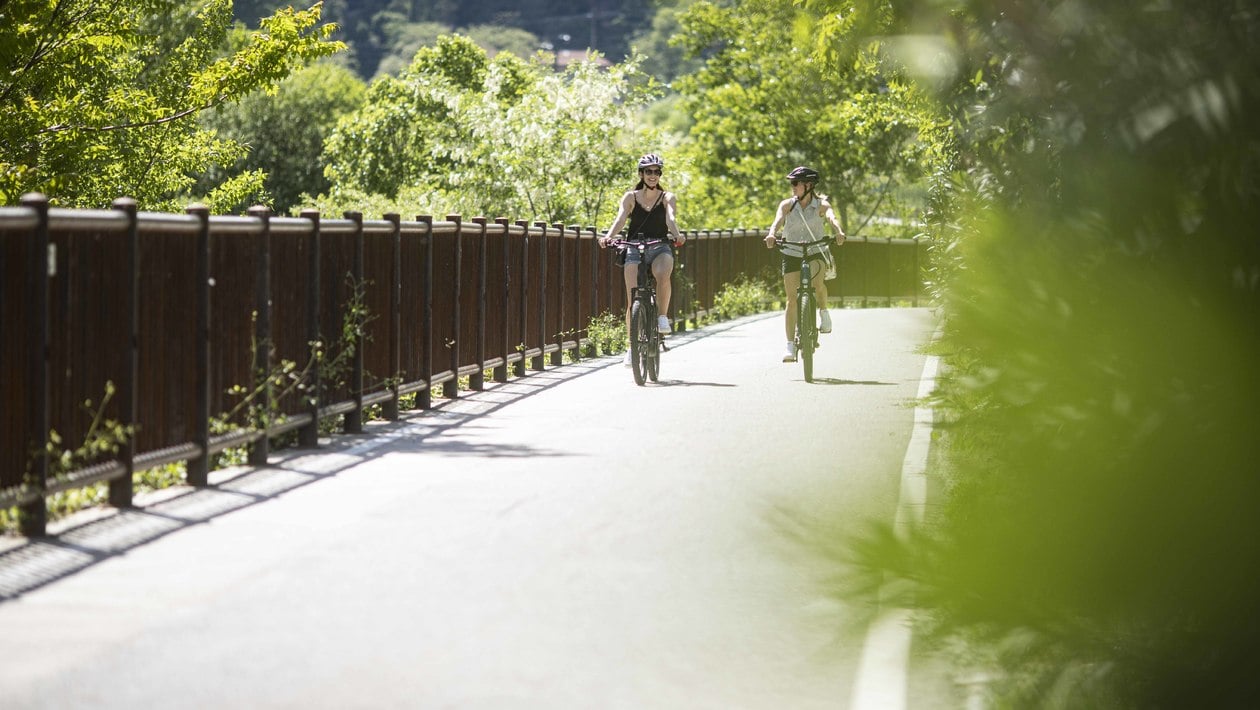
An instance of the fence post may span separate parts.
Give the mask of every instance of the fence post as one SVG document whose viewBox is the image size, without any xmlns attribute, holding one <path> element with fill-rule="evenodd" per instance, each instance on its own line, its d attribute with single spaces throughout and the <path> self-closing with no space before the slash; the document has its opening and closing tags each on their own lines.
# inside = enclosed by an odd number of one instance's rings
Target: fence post
<svg viewBox="0 0 1260 710">
<path fill-rule="evenodd" d="M 548 249 L 547 238 L 547 226 L 545 222 L 538 221 L 533 225 L 540 229 L 542 236 L 540 240 L 540 259 L 538 285 L 537 289 L 539 293 L 539 310 L 538 314 L 540 349 L 540 354 L 531 361 L 532 369 L 539 371 L 544 369 L 547 340 L 546 327 L 547 295 L 547 255 Z"/>
<path fill-rule="evenodd" d="M 209 234 L 209 208 L 200 203 L 187 206 L 186 212 L 196 218 L 199 222 L 195 256 L 196 324 L 194 355 L 196 375 L 194 398 L 194 441 L 201 453 L 187 463 L 187 483 L 195 487 L 207 486 L 209 469 L 210 379 L 209 373 L 210 363 L 211 293 L 210 260 L 211 248 Z"/>
<path fill-rule="evenodd" d="M 571 294 L 568 298 L 572 311 L 571 319 L 574 345 L 572 352 L 572 358 L 576 361 L 581 359 L 581 334 L 584 329 L 581 320 L 582 281 L 581 276 L 581 228 L 577 225 L 570 226 L 573 232 L 572 255 L 568 260 L 561 259 L 562 289 L 564 284 L 563 275 L 572 272 L 572 286 L 568 289 Z M 562 255 L 564 241 L 562 239 Z M 564 325 L 562 320 L 562 331 Z"/>
<path fill-rule="evenodd" d="M 355 405 L 352 411 L 345 413 L 343 420 L 343 431 L 353 434 L 362 433 L 363 415 L 364 366 L 365 324 L 359 321 L 356 325 L 356 338 L 351 373 L 351 392 Z M 362 212 L 346 211 L 343 216 L 354 223 L 354 233 L 352 263 L 352 284 L 353 292 L 351 302 L 355 303 L 366 297 L 366 285 L 364 281 L 364 242 Z"/>
<path fill-rule="evenodd" d="M 247 209 L 247 215 L 260 219 L 260 233 L 255 245 L 257 261 L 255 279 L 255 346 L 253 362 L 255 387 L 261 394 L 261 411 L 250 424 L 259 427 L 261 434 L 249 447 L 248 461 L 251 466 L 266 466 L 268 457 L 270 441 L 268 435 L 274 409 L 274 392 L 271 381 L 273 347 L 271 322 L 272 318 L 270 238 L 269 227 L 270 209 L 264 206 L 255 206 Z"/>
<path fill-rule="evenodd" d="M 864 234 L 861 238 L 863 246 L 862 252 L 861 277 L 861 307 L 864 308 L 868 307 L 869 277 L 870 265 L 872 261 L 870 250 L 870 241 Z"/>
<path fill-rule="evenodd" d="M 495 218 L 495 224 L 503 228 L 503 238 L 501 243 L 502 261 L 500 280 L 502 291 L 502 349 L 501 353 L 503 364 L 495 369 L 493 375 L 494 381 L 502 383 L 508 381 L 508 359 L 510 352 L 510 319 L 509 315 L 511 299 L 511 285 L 510 244 L 509 223 L 506 217 Z"/>
<path fill-rule="evenodd" d="M 25 481 L 37 499 L 20 506 L 20 532 L 27 537 L 40 537 L 45 535 L 47 526 L 46 487 L 49 465 L 47 447 L 51 430 L 49 399 L 49 369 L 47 359 L 49 332 L 50 247 L 48 223 L 49 202 L 46 196 L 37 192 L 22 196 L 21 203 L 36 213 L 39 222 L 32 233 L 27 270 L 31 289 L 27 322 L 35 329 L 29 335 L 27 374 L 30 390 L 31 441 L 37 448 Z"/>
<path fill-rule="evenodd" d="M 307 410 L 312 420 L 299 430 L 299 443 L 301 447 L 314 448 L 318 446 L 320 403 L 322 399 L 321 354 L 327 352 L 326 344 L 322 343 L 319 307 L 321 284 L 321 261 L 320 214 L 318 210 L 308 209 L 301 212 L 300 216 L 311 221 L 311 242 L 308 251 L 307 274 L 308 284 L 306 302 L 306 328 L 308 348 L 307 356 L 312 365 L 307 378 Z"/>
<path fill-rule="evenodd" d="M 486 357 L 486 350 L 487 282 L 487 272 L 486 261 L 488 253 L 487 248 L 487 218 L 483 216 L 473 217 L 472 222 L 478 226 L 478 256 L 477 291 L 476 335 L 474 346 L 474 356 L 478 365 L 477 371 L 470 376 L 469 389 L 475 391 L 484 390 L 484 373 Z"/>
<path fill-rule="evenodd" d="M 920 262 L 920 237 L 916 235 L 913 239 L 913 261 L 912 265 L 913 273 L 913 306 L 917 308 L 919 305 L 919 298 L 921 281 Z"/>
<path fill-rule="evenodd" d="M 443 396 L 452 399 L 459 397 L 458 384 L 459 352 L 461 344 L 460 331 L 461 321 L 462 279 L 462 217 L 457 214 L 448 214 L 446 220 L 455 223 L 454 240 L 454 273 L 451 321 L 452 333 L 449 356 L 449 369 L 453 374 L 452 379 L 443 383 Z"/>
<path fill-rule="evenodd" d="M 519 220 L 515 223 L 523 229 L 523 233 L 520 250 L 521 256 L 521 295 L 519 303 L 518 323 L 521 340 L 521 357 L 515 365 L 514 369 L 516 377 L 525 377 L 527 369 L 525 352 L 528 348 L 528 317 L 530 274 L 529 265 L 529 223 L 524 220 Z"/>
<path fill-rule="evenodd" d="M 433 347 L 433 231 L 432 225 L 433 219 L 431 215 L 417 215 L 416 221 L 425 224 L 424 244 L 424 267 L 422 292 L 423 296 L 422 311 L 422 336 L 421 340 L 422 368 L 424 372 L 425 387 L 418 392 L 417 407 L 425 411 L 432 407 Z"/>
<path fill-rule="evenodd" d="M 683 279 L 675 279 L 671 303 L 674 313 L 675 328 L 678 333 L 684 333 L 689 329 L 687 324 L 690 305 L 688 293 L 690 274 L 686 257 L 687 247 L 691 240 L 691 236 L 686 232 L 682 232 L 685 238 L 684 244 L 676 250 L 676 256 L 674 272 L 681 275 Z"/>
<path fill-rule="evenodd" d="M 559 366 L 563 364 L 563 331 L 565 323 L 564 319 L 566 314 L 565 304 L 566 300 L 565 287 L 565 226 L 560 223 L 553 223 L 552 227 L 558 230 L 557 261 L 558 281 L 557 288 L 559 313 L 557 319 L 557 329 L 555 333 L 545 336 L 544 341 L 553 336 L 555 337 L 557 348 L 550 355 L 551 366 Z"/>
<path fill-rule="evenodd" d="M 390 310 L 389 317 L 390 327 L 388 350 L 390 372 L 389 376 L 390 398 L 382 403 L 382 415 L 386 420 L 395 421 L 399 418 L 399 385 L 401 377 L 400 337 L 401 319 L 401 218 L 399 213 L 388 213 L 383 216 L 385 220 L 391 223 L 391 279 L 389 304 Z"/>
<path fill-rule="evenodd" d="M 135 452 L 134 431 L 137 421 L 139 362 L 139 291 L 140 285 L 137 219 L 137 204 L 133 198 L 121 198 L 113 201 L 113 208 L 125 214 L 128 220 L 126 255 L 127 294 L 126 298 L 128 343 L 125 366 L 122 379 L 117 389 L 120 396 L 119 406 L 123 425 L 132 428 L 132 432 L 120 446 L 119 455 L 125 471 L 124 475 L 109 482 L 109 504 L 117 508 L 131 507 L 133 503 L 133 481 Z"/>
<path fill-rule="evenodd" d="M 600 315 L 599 303 L 600 299 L 600 278 L 598 236 L 597 226 L 589 226 L 585 229 L 590 233 L 591 241 L 589 250 L 590 256 L 589 272 L 590 276 L 590 307 L 589 312 L 592 320 Z M 592 357 L 597 354 L 595 345 L 592 341 L 590 345 L 590 352 Z M 587 332 L 588 342 L 590 339 L 589 326 Z"/>
<path fill-rule="evenodd" d="M 894 270 L 893 257 L 893 240 L 890 236 L 885 238 L 886 248 L 887 282 L 887 302 L 886 306 L 891 308 L 893 306 L 894 292 L 894 281 L 893 274 Z"/>
</svg>

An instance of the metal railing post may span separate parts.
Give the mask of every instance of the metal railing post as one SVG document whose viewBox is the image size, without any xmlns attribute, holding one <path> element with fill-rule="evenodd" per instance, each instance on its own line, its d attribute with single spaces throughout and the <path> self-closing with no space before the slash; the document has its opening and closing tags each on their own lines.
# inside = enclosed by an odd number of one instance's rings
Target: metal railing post
<svg viewBox="0 0 1260 710">
<path fill-rule="evenodd" d="M 185 211 L 199 220 L 195 257 L 196 322 L 194 354 L 196 377 L 194 397 L 194 425 L 193 442 L 201 453 L 188 461 L 186 475 L 188 484 L 195 487 L 207 486 L 210 460 L 209 445 L 210 407 L 210 365 L 211 291 L 210 263 L 211 247 L 209 235 L 209 208 L 202 204 L 192 204 Z"/>
<path fill-rule="evenodd" d="M 31 290 L 28 311 L 28 325 L 34 329 L 28 335 L 29 340 L 27 374 L 30 389 L 29 414 L 32 428 L 31 442 L 36 450 L 30 468 L 26 473 L 25 483 L 38 498 L 20 506 L 20 532 L 27 537 L 42 537 L 47 531 L 46 487 L 49 465 L 47 448 L 51 429 L 49 398 L 49 368 L 47 359 L 49 344 L 49 299 L 51 259 L 48 219 L 49 203 L 47 197 L 37 192 L 22 196 L 21 203 L 36 213 L 39 222 L 32 233 L 27 270 Z"/>
<path fill-rule="evenodd" d="M 120 445 L 119 456 L 125 471 L 124 475 L 109 482 L 108 500 L 111 505 L 117 508 L 132 507 L 134 490 L 133 483 L 135 452 L 134 433 L 138 420 L 139 338 L 139 307 L 140 271 L 137 219 L 137 204 L 134 199 L 122 198 L 113 201 L 113 208 L 125 214 L 127 218 L 126 273 L 127 290 L 126 301 L 128 342 L 123 376 L 117 386 L 122 424 L 132 431 Z"/>
<path fill-rule="evenodd" d="M 257 391 L 261 393 L 261 409 L 250 424 L 259 428 L 261 435 L 249 447 L 248 462 L 255 466 L 266 466 L 270 450 L 270 441 L 267 433 L 274 413 L 275 404 L 271 373 L 273 360 L 270 233 L 269 228 L 270 209 L 264 206 L 253 206 L 246 213 L 260 220 L 260 233 L 256 242 L 256 265 L 254 301 L 256 314 L 254 339 L 255 347 L 253 360 L 254 380 Z"/>
<path fill-rule="evenodd" d="M 532 369 L 539 371 L 543 370 L 545 365 L 545 352 L 547 343 L 546 324 L 547 300 L 547 262 L 548 240 L 546 223 L 539 221 L 533 225 L 541 230 L 540 249 L 540 261 L 538 275 L 539 311 L 537 315 L 539 327 L 540 354 L 534 358 L 531 363 Z"/>
<path fill-rule="evenodd" d="M 343 415 L 343 430 L 347 433 L 357 434 L 363 431 L 364 356 L 366 325 L 360 321 L 356 326 L 356 336 L 350 376 L 351 382 L 351 394 L 354 401 L 354 408 Z M 366 298 L 366 285 L 364 279 L 364 248 L 363 217 L 361 212 L 353 211 L 346 211 L 343 217 L 354 223 L 352 262 L 352 302 L 357 302 L 360 297 Z"/>
<path fill-rule="evenodd" d="M 527 372 L 527 366 L 525 353 L 528 348 L 528 326 L 530 274 L 528 265 L 529 259 L 529 223 L 524 220 L 519 220 L 515 223 L 524 230 L 519 251 L 521 255 L 521 294 L 519 304 L 518 322 L 521 340 L 521 357 L 514 366 L 515 376 L 524 377 Z"/>
<path fill-rule="evenodd" d="M 432 407 L 432 387 L 434 356 L 433 345 L 433 256 L 434 252 L 433 219 L 431 215 L 417 215 L 416 220 L 425 225 L 423 248 L 424 258 L 422 293 L 421 364 L 424 374 L 425 386 L 418 392 L 417 407 L 425 411 Z"/>
<path fill-rule="evenodd" d="M 469 389 L 475 391 L 484 390 L 484 374 L 486 358 L 487 277 L 487 218 L 479 215 L 471 220 L 478 228 L 477 310 L 475 323 L 476 327 L 476 335 L 474 345 L 474 354 L 478 367 L 477 371 L 470 376 Z"/>
<path fill-rule="evenodd" d="M 382 403 L 382 416 L 389 421 L 396 421 L 399 417 L 399 387 L 401 376 L 400 334 L 401 322 L 401 218 L 399 213 L 387 213 L 382 217 L 391 224 L 390 246 L 391 250 L 391 281 L 389 295 L 389 316 L 390 330 L 388 346 L 390 398 Z"/>
<path fill-rule="evenodd" d="M 454 245 L 454 274 L 451 321 L 452 332 L 449 357 L 449 369 L 454 374 L 452 379 L 443 383 L 443 396 L 451 399 L 459 397 L 458 383 L 459 357 L 460 346 L 462 285 L 463 278 L 462 265 L 462 217 L 457 214 L 449 214 L 446 221 L 455 222 Z"/>
<path fill-rule="evenodd" d="M 495 224 L 503 228 L 503 238 L 501 244 L 502 265 L 500 276 L 500 285 L 502 289 L 502 307 L 501 320 L 502 350 L 501 355 L 503 364 L 494 370 L 493 377 L 495 382 L 506 382 L 508 378 L 508 359 L 510 352 L 510 328 L 511 280 L 509 221 L 504 217 L 495 218 Z"/>
<path fill-rule="evenodd" d="M 307 410 L 312 420 L 299 430 L 299 443 L 301 447 L 312 448 L 318 447 L 319 425 L 319 412 L 323 386 L 321 374 L 322 354 L 327 352 L 326 344 L 322 343 L 319 307 L 321 284 L 321 261 L 320 214 L 318 210 L 310 209 L 301 211 L 301 217 L 307 219 L 312 223 L 307 265 L 306 323 L 307 355 L 312 365 L 307 380 Z"/>
</svg>

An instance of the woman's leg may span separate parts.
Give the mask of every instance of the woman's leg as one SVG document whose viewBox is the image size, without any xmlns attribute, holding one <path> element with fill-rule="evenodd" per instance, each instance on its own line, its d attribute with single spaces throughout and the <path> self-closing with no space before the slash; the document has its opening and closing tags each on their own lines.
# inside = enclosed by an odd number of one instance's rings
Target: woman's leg
<svg viewBox="0 0 1260 710">
<path fill-rule="evenodd" d="M 786 300 L 785 317 L 785 329 L 787 341 L 790 342 L 794 340 L 796 332 L 797 293 L 799 289 L 801 275 L 799 271 L 794 271 L 783 274 Z"/>
<path fill-rule="evenodd" d="M 637 286 L 639 264 L 636 262 L 628 262 L 623 266 L 623 271 L 626 293 L 626 302 L 625 313 L 627 333 L 628 337 L 632 336 L 630 326 L 632 299 L 633 288 Z"/>
<path fill-rule="evenodd" d="M 659 314 L 663 316 L 668 314 L 672 291 L 671 277 L 674 261 L 672 254 L 662 253 L 654 258 L 651 265 L 652 272 L 656 280 L 657 292 L 657 298 Z"/>
<path fill-rule="evenodd" d="M 811 264 L 812 277 L 811 277 L 817 300 L 819 309 L 826 309 L 827 305 L 828 293 L 826 282 L 826 263 L 820 260 Z"/>
</svg>

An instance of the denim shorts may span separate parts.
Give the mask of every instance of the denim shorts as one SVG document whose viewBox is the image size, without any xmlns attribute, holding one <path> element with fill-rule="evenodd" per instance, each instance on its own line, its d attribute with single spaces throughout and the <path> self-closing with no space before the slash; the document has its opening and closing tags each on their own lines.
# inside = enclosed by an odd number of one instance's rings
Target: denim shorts
<svg viewBox="0 0 1260 710">
<path fill-rule="evenodd" d="M 624 258 L 623 265 L 645 263 L 650 266 L 655 259 L 662 254 L 673 254 L 673 246 L 667 243 L 660 243 L 648 247 L 645 253 L 634 247 L 627 247 L 624 251 Z"/>
</svg>

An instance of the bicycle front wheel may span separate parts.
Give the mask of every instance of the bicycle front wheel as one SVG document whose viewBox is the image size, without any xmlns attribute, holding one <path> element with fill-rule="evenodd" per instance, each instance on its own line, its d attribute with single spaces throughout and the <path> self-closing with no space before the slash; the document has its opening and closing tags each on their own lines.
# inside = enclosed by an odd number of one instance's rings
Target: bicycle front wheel
<svg viewBox="0 0 1260 710">
<path fill-rule="evenodd" d="M 805 382 L 813 382 L 814 352 L 817 346 L 817 307 L 812 292 L 806 291 L 799 296 L 798 309 L 798 328 L 799 354 L 803 365 Z"/>
<path fill-rule="evenodd" d="M 656 308 L 651 308 L 647 320 L 649 324 L 648 333 L 649 338 L 648 343 L 646 363 L 646 373 L 651 382 L 658 382 L 660 360 L 662 350 L 661 346 L 662 338 L 656 327 Z"/>
<path fill-rule="evenodd" d="M 635 383 L 640 386 L 645 385 L 646 365 L 648 350 L 651 345 L 647 315 L 644 304 L 637 300 L 632 303 L 631 311 L 629 341 L 632 369 Z"/>
</svg>

